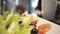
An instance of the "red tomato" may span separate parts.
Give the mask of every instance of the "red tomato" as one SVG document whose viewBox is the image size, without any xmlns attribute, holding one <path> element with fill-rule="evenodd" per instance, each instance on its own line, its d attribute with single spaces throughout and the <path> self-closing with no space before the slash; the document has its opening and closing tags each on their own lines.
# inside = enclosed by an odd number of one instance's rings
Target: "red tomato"
<svg viewBox="0 0 60 34">
<path fill-rule="evenodd" d="M 36 25 L 37 24 L 36 21 L 32 21 L 31 24 Z"/>
<path fill-rule="evenodd" d="M 47 33 L 43 31 L 39 31 L 38 34 L 45 34 Z"/>
</svg>

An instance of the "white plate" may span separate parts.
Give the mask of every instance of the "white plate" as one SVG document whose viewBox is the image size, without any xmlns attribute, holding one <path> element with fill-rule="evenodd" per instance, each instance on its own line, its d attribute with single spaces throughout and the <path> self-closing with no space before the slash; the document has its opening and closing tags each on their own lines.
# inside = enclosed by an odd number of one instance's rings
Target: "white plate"
<svg viewBox="0 0 60 34">
<path fill-rule="evenodd" d="M 40 20 L 38 24 L 37 25 L 37 29 L 39 25 L 45 24 L 48 23 L 46 24 L 51 24 L 52 27 L 50 31 L 49 29 L 48 33 L 47 31 L 46 34 L 60 34 L 60 26 L 54 23 L 44 19 L 40 18 Z"/>
</svg>

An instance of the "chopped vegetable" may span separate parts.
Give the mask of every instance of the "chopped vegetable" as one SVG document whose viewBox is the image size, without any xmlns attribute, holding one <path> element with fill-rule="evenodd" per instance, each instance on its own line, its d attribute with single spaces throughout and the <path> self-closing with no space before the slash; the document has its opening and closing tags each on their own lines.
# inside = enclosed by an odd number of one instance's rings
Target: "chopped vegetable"
<svg viewBox="0 0 60 34">
<path fill-rule="evenodd" d="M 34 19 L 36 18 L 31 15 L 27 14 L 27 16 L 25 13 L 25 16 L 22 16 L 18 14 L 15 14 L 12 10 L 11 12 L 9 11 L 5 12 L 4 11 L 3 15 L 0 15 L 0 34 L 30 34 L 30 33 L 33 28 L 33 26 L 28 25 L 31 24 L 32 21 L 36 21 L 36 23 L 40 20 L 38 18 Z M 34 23 L 35 25 L 35 22 Z"/>
</svg>

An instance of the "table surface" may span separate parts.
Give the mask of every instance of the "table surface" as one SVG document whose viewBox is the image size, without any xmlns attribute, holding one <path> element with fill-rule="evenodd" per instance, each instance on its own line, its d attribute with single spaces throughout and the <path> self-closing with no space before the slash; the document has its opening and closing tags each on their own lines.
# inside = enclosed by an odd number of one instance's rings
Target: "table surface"
<svg viewBox="0 0 60 34">
<path fill-rule="evenodd" d="M 51 24 L 52 27 L 50 31 L 49 29 L 48 33 L 47 31 L 46 34 L 60 34 L 60 25 L 58 25 L 45 19 L 41 18 L 40 19 L 40 20 L 38 24 L 37 23 L 37 27 L 40 25 L 44 24 L 48 23 L 46 24 Z"/>
</svg>

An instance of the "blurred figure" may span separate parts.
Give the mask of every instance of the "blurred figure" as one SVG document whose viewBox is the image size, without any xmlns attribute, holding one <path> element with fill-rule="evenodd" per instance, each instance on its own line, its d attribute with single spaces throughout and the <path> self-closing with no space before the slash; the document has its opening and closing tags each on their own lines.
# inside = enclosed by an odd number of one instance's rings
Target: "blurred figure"
<svg viewBox="0 0 60 34">
<path fill-rule="evenodd" d="M 42 16 L 41 8 L 42 10 L 41 4 L 42 0 L 39 0 L 38 3 L 37 8 L 36 6 L 35 11 L 39 17 L 43 17 Z"/>
<path fill-rule="evenodd" d="M 29 11 L 29 0 L 19 0 L 19 5 L 22 5 L 22 3 L 25 8 L 26 6 L 26 9 L 24 10 Z"/>
<path fill-rule="evenodd" d="M 16 5 L 16 13 L 19 13 L 20 15 L 24 13 L 26 8 L 22 5 L 18 5 L 17 7 Z"/>
</svg>

